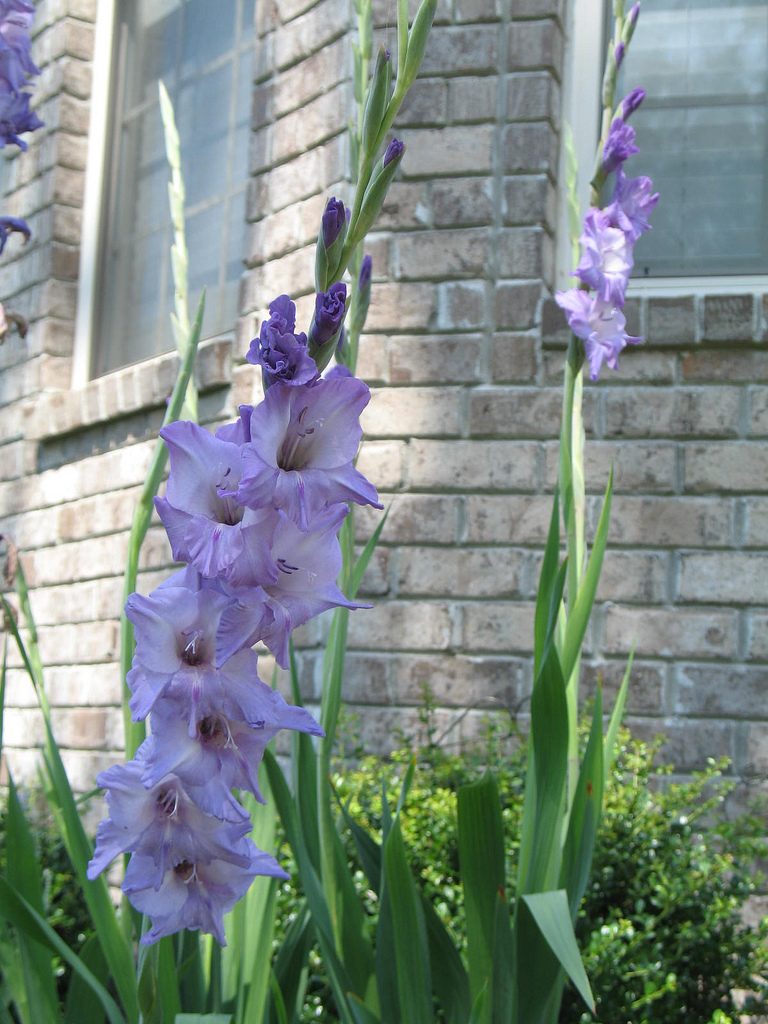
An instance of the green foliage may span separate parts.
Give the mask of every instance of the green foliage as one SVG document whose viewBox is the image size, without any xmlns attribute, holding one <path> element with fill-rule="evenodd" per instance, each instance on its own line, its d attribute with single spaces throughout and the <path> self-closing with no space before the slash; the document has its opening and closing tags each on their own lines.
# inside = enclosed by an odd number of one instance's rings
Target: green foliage
<svg viewBox="0 0 768 1024">
<path fill-rule="evenodd" d="M 559 1024 L 725 1024 L 740 1017 L 731 990 L 748 989 L 756 992 L 747 1009 L 756 1013 L 768 1007 L 768 956 L 768 925 L 753 931 L 741 924 L 740 911 L 761 880 L 754 874 L 755 859 L 765 850 L 760 844 L 765 824 L 751 815 L 726 823 L 719 812 L 730 785 L 721 777 L 725 764 L 713 764 L 686 783 L 669 780 L 670 768 L 653 764 L 659 747 L 636 740 L 620 731 L 616 763 L 608 776 L 603 820 L 596 845 L 592 876 L 577 923 L 579 943 L 598 1009 L 593 1018 L 575 989 L 566 988 Z M 456 825 L 458 787 L 477 781 L 487 766 L 494 772 L 501 796 L 508 888 L 515 877 L 527 749 L 522 743 L 511 747 L 498 726 L 490 728 L 486 752 L 449 756 L 433 743 L 420 751 L 414 779 L 399 822 L 413 872 L 459 949 L 466 954 L 466 918 L 459 872 L 459 849 Z M 382 829 L 382 789 L 394 793 L 414 753 L 405 743 L 388 761 L 364 756 L 355 768 L 337 768 L 335 786 L 351 817 L 375 834 Z M 302 1021 L 337 1020 L 319 955 L 313 951 Z M 368 887 L 350 839 L 347 847 L 356 885 L 372 925 L 378 914 L 378 898 Z M 289 918 L 300 897 L 293 881 L 280 887 L 277 920 Z"/>
</svg>

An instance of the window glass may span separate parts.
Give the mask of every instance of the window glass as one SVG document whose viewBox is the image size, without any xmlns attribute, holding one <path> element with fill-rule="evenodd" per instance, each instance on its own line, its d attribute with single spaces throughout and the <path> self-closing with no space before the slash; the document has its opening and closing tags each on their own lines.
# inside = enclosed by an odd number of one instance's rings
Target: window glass
<svg viewBox="0 0 768 1024">
<path fill-rule="evenodd" d="M 158 99 L 158 79 L 163 80 L 173 100 L 180 137 L 185 182 L 190 298 L 195 303 L 203 286 L 207 291 L 203 338 L 231 331 L 237 315 L 238 286 L 246 244 L 245 200 L 251 92 L 254 0 L 118 0 L 112 92 L 112 147 L 109 161 L 104 209 L 96 335 L 92 347 L 92 374 L 96 375 L 174 348 L 169 316 L 174 298 L 169 256 L 172 236 L 167 190 L 169 176 Z"/>
<path fill-rule="evenodd" d="M 652 219 L 653 230 L 641 239 L 635 251 L 636 276 L 668 276 L 748 274 L 768 273 L 768 3 L 755 0 L 643 0 L 640 18 L 622 74 L 622 94 L 638 84 L 647 90 L 647 100 L 632 118 L 642 153 L 628 162 L 628 173 L 650 175 L 662 196 Z"/>
</svg>

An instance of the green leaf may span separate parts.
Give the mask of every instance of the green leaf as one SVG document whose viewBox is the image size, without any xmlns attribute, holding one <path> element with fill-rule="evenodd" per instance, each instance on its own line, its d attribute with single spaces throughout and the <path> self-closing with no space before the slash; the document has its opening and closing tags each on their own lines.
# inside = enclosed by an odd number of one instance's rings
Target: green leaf
<svg viewBox="0 0 768 1024">
<path fill-rule="evenodd" d="M 12 776 L 9 771 L 8 782 L 9 787 L 6 824 L 6 859 L 9 884 L 41 917 L 45 916 L 42 875 L 37 852 L 18 795 Z M 29 1010 L 32 1021 L 57 1021 L 60 1017 L 52 957 L 49 949 L 19 931 L 17 939 L 24 977 Z"/>
<path fill-rule="evenodd" d="M 393 958 L 396 966 L 396 976 L 402 1024 L 429 1024 L 433 1021 L 429 956 L 424 917 L 414 881 L 407 861 L 399 821 L 395 819 L 384 844 L 383 855 L 384 893 L 391 910 L 393 948 L 382 950 L 383 955 Z"/>
<path fill-rule="evenodd" d="M 634 648 L 630 653 L 614 705 L 604 743 L 603 763 L 604 779 L 604 784 L 608 783 L 607 778 L 616 756 L 616 744 L 619 730 L 623 716 L 628 692 L 628 688 L 634 657 Z"/>
<path fill-rule="evenodd" d="M 402 84 L 399 80 L 398 85 L 405 89 L 409 88 L 415 80 L 422 62 L 429 34 L 437 6 L 437 0 L 421 0 L 409 34 L 405 63 L 402 78 Z"/>
<path fill-rule="evenodd" d="M 276 985 L 283 999 L 283 1005 L 291 1008 L 290 1021 L 297 1019 L 303 1005 L 308 977 L 307 959 L 314 940 L 311 916 L 305 902 L 297 908 L 296 915 L 279 947 L 275 959 L 270 986 L 274 1000 L 275 996 L 274 985 Z M 275 999 L 275 1010 L 279 1017 L 279 1005 Z M 244 1024 L 249 1024 L 249 1018 L 245 1018 Z"/>
<path fill-rule="evenodd" d="M 514 946 L 513 935 L 510 923 L 510 911 L 508 902 L 500 891 L 496 896 L 495 909 L 493 951 L 493 965 L 490 990 L 491 998 L 491 1024 L 512 1024 L 514 1004 Z"/>
<path fill-rule="evenodd" d="M 125 1020 L 116 1003 L 94 975 L 49 925 L 45 919 L 20 895 L 12 888 L 4 877 L 0 876 L 0 915 L 12 925 L 42 945 L 46 946 L 63 958 L 91 989 L 98 998 L 111 1024 L 125 1024 Z"/>
<path fill-rule="evenodd" d="M 379 1024 L 379 1018 L 369 1008 L 365 1003 L 352 993 L 350 996 L 350 1006 L 355 1020 L 355 1024 Z"/>
<path fill-rule="evenodd" d="M 424 893 L 420 893 L 422 911 L 424 915 L 427 937 L 434 995 L 445 1013 L 448 1024 L 465 1024 L 470 1014 L 470 992 L 468 976 L 460 955 L 450 935 Z"/>
<path fill-rule="evenodd" d="M 611 470 L 591 552 L 578 594 L 569 612 L 564 643 L 561 658 L 563 676 L 568 680 L 576 660 L 579 655 L 591 613 L 600 576 L 606 546 L 609 525 L 613 483 L 613 470 Z"/>
<path fill-rule="evenodd" d="M 319 944 L 341 1020 L 346 1024 L 354 1024 L 354 1019 L 349 1006 L 347 994 L 353 990 L 349 977 L 336 952 L 330 913 L 321 885 L 311 861 L 301 830 L 296 808 L 282 772 L 272 752 L 267 749 L 264 759 L 276 805 L 288 840 L 297 863 L 298 871 L 314 922 Z"/>
<path fill-rule="evenodd" d="M 594 1000 L 577 945 L 570 914 L 567 895 L 563 889 L 559 890 L 526 894 L 521 898 L 530 912 L 539 930 L 560 964 L 591 1011 L 595 1011 Z"/>
<path fill-rule="evenodd" d="M 138 1018 L 138 1000 L 132 953 L 116 915 L 105 879 L 101 876 L 92 882 L 86 878 L 87 865 L 92 855 L 91 844 L 84 830 L 80 816 L 51 726 L 50 709 L 37 664 L 37 655 L 28 653 L 6 599 L 0 595 L 7 619 L 8 626 L 32 681 L 43 716 L 45 735 L 43 755 L 48 792 L 49 806 L 59 827 L 71 863 L 88 907 L 89 913 L 122 1004 L 130 1020 Z M 29 608 L 25 577 L 19 564 L 16 581 L 22 608 Z M 35 636 L 33 619 L 28 611 L 28 627 L 31 638 Z"/>
<path fill-rule="evenodd" d="M 560 866 L 562 821 L 567 769 L 568 717 L 564 680 L 554 642 L 550 641 L 531 699 L 531 725 L 530 748 L 535 799 L 527 809 L 530 813 L 524 816 L 521 826 L 521 847 L 525 844 L 531 854 L 518 878 L 518 894 L 546 890 L 556 883 Z"/>
<path fill-rule="evenodd" d="M 488 983 L 492 972 L 495 923 L 495 906 L 499 891 L 503 889 L 505 881 L 503 828 L 498 790 L 495 780 L 489 771 L 481 780 L 460 788 L 458 792 L 458 842 L 460 867 L 465 903 L 470 991 L 473 1001 Z"/>
<path fill-rule="evenodd" d="M 174 1024 L 233 1024 L 233 1018 L 231 1014 L 225 1013 L 177 1013 L 174 1019 Z"/>
<path fill-rule="evenodd" d="M 390 509 L 388 507 L 373 532 L 355 561 L 350 578 L 350 584 L 346 595 L 349 600 L 355 600 L 364 574 L 380 538 L 388 517 Z"/>
<path fill-rule="evenodd" d="M 66 995 L 65 1016 L 65 1024 L 83 1024 L 84 1020 L 91 1024 L 103 1024 L 104 1014 L 100 1001 L 88 984 L 84 981 L 78 973 L 73 972 Z M 96 935 L 90 935 L 82 946 L 79 955 L 84 965 L 105 988 L 109 983 L 108 969 Z"/>
<path fill-rule="evenodd" d="M 602 709 L 601 690 L 599 686 L 596 693 L 589 738 L 582 762 L 571 808 L 561 870 L 560 886 L 567 891 L 571 918 L 574 923 L 589 878 L 597 832 L 601 815 L 604 777 L 603 766 Z"/>
<path fill-rule="evenodd" d="M 555 489 L 546 544 L 540 572 L 535 611 L 534 634 L 534 676 L 538 673 L 548 639 L 552 631 L 553 607 L 556 618 L 562 596 L 563 584 L 558 584 L 558 566 L 560 555 L 559 506 L 559 491 Z"/>
</svg>

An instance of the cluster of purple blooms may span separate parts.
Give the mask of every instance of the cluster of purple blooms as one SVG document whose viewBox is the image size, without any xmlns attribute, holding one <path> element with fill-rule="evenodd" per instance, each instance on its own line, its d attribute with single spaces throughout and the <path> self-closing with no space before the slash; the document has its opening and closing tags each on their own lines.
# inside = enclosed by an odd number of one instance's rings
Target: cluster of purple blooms
<svg viewBox="0 0 768 1024">
<path fill-rule="evenodd" d="M 566 314 L 570 328 L 583 342 L 592 380 L 597 379 L 603 361 L 612 369 L 617 369 L 619 354 L 626 345 L 641 342 L 641 338 L 628 335 L 623 310 L 627 285 L 633 265 L 633 248 L 640 236 L 649 229 L 648 219 L 659 198 L 648 176 L 628 178 L 624 170 L 624 162 L 639 151 L 635 143 L 635 131 L 626 121 L 644 99 L 644 90 L 637 88 L 628 93 L 612 123 L 602 151 L 602 169 L 605 174 L 616 174 L 611 202 L 604 208 L 591 207 L 584 218 L 584 230 L 580 240 L 583 254 L 574 273 L 582 287 L 556 293 L 556 300 Z"/>
<path fill-rule="evenodd" d="M 27 0 L 0 0 L 0 149 L 9 144 L 16 144 L 23 150 L 27 150 L 27 143 L 20 137 L 22 133 L 33 131 L 42 126 L 42 122 L 30 108 L 30 94 L 26 88 L 29 78 L 40 73 L 31 57 L 31 42 L 29 34 L 34 14 L 33 4 Z"/>
<path fill-rule="evenodd" d="M 231 789 L 250 791 L 259 801 L 258 768 L 268 741 L 283 727 L 322 736 L 322 729 L 304 708 L 289 705 L 257 676 L 256 641 L 266 645 L 283 668 L 288 664 L 290 631 L 333 606 L 360 607 L 347 600 L 336 584 L 342 561 L 338 532 L 352 502 L 380 507 L 375 489 L 352 465 L 362 436 L 359 418 L 370 397 L 367 386 L 340 366 L 321 377 L 315 355 L 339 343 L 345 309 L 345 285 L 337 284 L 318 296 L 309 335 L 296 332 L 294 303 L 285 295 L 276 298 L 246 358 L 261 367 L 266 394 L 259 406 L 241 406 L 238 419 L 211 434 L 193 422 L 174 422 L 160 431 L 171 456 L 166 496 L 155 501 L 176 561 L 188 563 L 147 597 L 132 594 L 125 610 L 135 629 L 136 651 L 128 680 L 133 718 L 151 720 L 151 733 L 129 764 L 112 766 L 97 779 L 106 790 L 110 817 L 100 824 L 88 877 L 96 877 L 119 853 L 132 853 L 122 888 L 136 908 L 150 916 L 153 925 L 141 941 L 148 944 L 185 927 L 209 932 L 224 944 L 223 914 L 244 894 L 256 874 L 287 877 L 272 856 L 260 850 L 246 837 L 252 823 Z"/>
</svg>

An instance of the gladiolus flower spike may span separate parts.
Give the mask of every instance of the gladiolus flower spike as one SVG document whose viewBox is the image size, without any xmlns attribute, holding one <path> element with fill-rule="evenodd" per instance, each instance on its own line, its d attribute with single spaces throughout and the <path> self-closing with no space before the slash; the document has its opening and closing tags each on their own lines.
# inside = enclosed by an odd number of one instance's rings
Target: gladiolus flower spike
<svg viewBox="0 0 768 1024">
<path fill-rule="evenodd" d="M 106 789 L 109 816 L 100 826 L 88 876 L 94 878 L 122 853 L 132 854 L 122 889 L 136 908 L 152 918 L 142 942 L 148 945 L 185 927 L 208 932 L 224 944 L 223 916 L 247 890 L 256 875 L 286 877 L 274 858 L 246 838 L 252 821 L 231 790 L 249 790 L 259 801 L 258 771 L 267 743 L 283 728 L 322 736 L 321 727 L 304 708 L 290 705 L 257 676 L 258 658 L 251 645 L 261 641 L 285 667 L 291 630 L 332 607 L 362 607 L 347 600 L 336 584 L 342 561 L 338 534 L 350 501 L 380 507 L 376 490 L 353 466 L 362 433 L 359 418 L 371 395 L 365 383 L 338 369 L 321 378 L 309 350 L 335 346 L 345 313 L 345 287 L 340 283 L 318 296 L 309 336 L 296 330 L 296 307 L 286 294 L 276 298 L 246 358 L 262 370 L 267 395 L 257 407 L 242 406 L 237 420 L 212 434 L 192 422 L 172 422 L 160 432 L 170 452 L 170 472 L 165 497 L 155 499 L 175 559 L 188 563 L 147 596 L 132 594 L 125 611 L 135 630 L 136 649 L 128 681 L 134 720 L 150 719 L 152 732 L 129 764 L 113 766 L 97 780 Z M 331 247 L 346 228 L 342 204 L 329 204 L 322 228 Z"/>
</svg>

